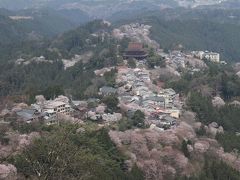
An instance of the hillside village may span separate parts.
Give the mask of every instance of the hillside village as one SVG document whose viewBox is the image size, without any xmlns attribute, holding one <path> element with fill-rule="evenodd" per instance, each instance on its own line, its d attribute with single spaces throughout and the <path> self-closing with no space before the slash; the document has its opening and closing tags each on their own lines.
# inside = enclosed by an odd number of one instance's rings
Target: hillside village
<svg viewBox="0 0 240 180">
<path fill-rule="evenodd" d="M 130 114 L 137 110 L 140 110 L 144 112 L 146 116 L 146 120 L 150 125 L 153 124 L 157 125 L 162 128 L 165 125 L 176 125 L 176 121 L 180 116 L 181 108 L 181 104 L 179 100 L 179 95 L 172 89 L 160 89 L 152 84 L 149 73 L 146 69 L 134 68 L 136 69 L 123 68 L 118 69 L 117 83 L 122 83 L 122 86 L 118 88 L 118 93 L 120 102 L 120 106 L 126 111 L 126 113 Z"/>
<path fill-rule="evenodd" d="M 94 98 L 86 100 L 72 100 L 70 97 L 60 96 L 52 100 L 47 100 L 42 96 L 36 96 L 36 103 L 29 106 L 26 105 L 5 110 L 3 115 L 9 112 L 15 114 L 17 118 L 27 123 L 42 120 L 48 125 L 57 124 L 60 119 L 70 119 L 75 122 L 82 122 L 87 119 L 106 123 L 119 121 L 125 115 L 129 117 L 133 116 L 134 112 L 141 110 L 146 116 L 145 122 L 150 126 L 155 125 L 161 130 L 168 129 L 177 125 L 181 116 L 183 103 L 180 96 L 172 89 L 164 89 L 160 86 L 153 83 L 152 75 L 157 71 L 162 71 L 156 65 L 153 70 L 147 68 L 147 53 L 143 46 L 146 45 L 154 50 L 154 53 L 164 58 L 167 71 L 176 76 L 180 76 L 181 71 L 178 69 L 185 69 L 193 73 L 198 72 L 207 67 L 204 60 L 208 60 L 216 63 L 220 63 L 224 64 L 224 61 L 220 61 L 220 56 L 218 53 L 198 51 L 189 52 L 177 51 L 172 51 L 167 53 L 162 50 L 157 42 L 149 38 L 151 26 L 136 23 L 132 24 L 122 26 L 118 29 L 114 29 L 112 33 L 114 38 L 121 39 L 125 37 L 132 39 L 128 49 L 123 56 L 125 64 L 117 67 L 108 67 L 101 69 L 95 71 L 95 75 L 100 77 L 114 69 L 117 69 L 116 78 L 116 85 L 113 87 L 105 86 L 99 89 L 99 96 L 101 97 L 114 95 L 118 96 L 120 112 L 106 113 L 107 107 L 99 98 Z M 70 60 L 63 59 L 65 69 L 72 66 L 79 61 L 88 61 L 92 55 L 90 51 L 83 55 L 76 55 Z M 52 63 L 52 60 L 47 60 L 42 56 L 30 59 L 29 61 L 22 59 L 18 59 L 15 64 L 21 64 L 28 65 L 31 61 Z M 136 68 L 128 68 L 128 58 L 135 58 L 136 64 Z M 88 108 L 91 103 L 95 104 L 95 108 Z"/>
<path fill-rule="evenodd" d="M 195 165 L 190 159 L 190 155 L 184 153 L 180 147 L 184 141 L 187 151 L 193 157 L 200 161 L 205 158 L 205 153 L 209 152 L 219 159 L 240 171 L 240 160 L 238 155 L 226 152 L 223 149 L 214 138 L 219 134 L 223 134 L 224 130 L 222 126 L 214 122 L 207 125 L 196 121 L 197 117 L 194 113 L 185 108 L 186 104 L 185 97 L 172 88 L 165 88 L 161 78 L 165 77 L 170 78 L 180 78 L 183 73 L 187 72 L 193 75 L 198 73 L 208 68 L 207 63 L 210 62 L 216 65 L 226 65 L 225 61 L 221 61 L 220 54 L 215 52 L 201 51 L 194 51 L 190 52 L 181 50 L 164 51 L 156 41 L 150 39 L 149 34 L 152 26 L 137 23 L 122 26 L 113 30 L 112 35 L 118 39 L 129 38 L 128 47 L 124 52 L 119 52 L 118 57 L 122 59 L 117 66 L 108 66 L 94 71 L 95 78 L 103 78 L 106 74 L 110 74 L 113 82 L 104 85 L 97 89 L 97 95 L 83 99 L 74 99 L 70 94 L 60 95 L 51 99 L 47 99 L 42 95 L 36 95 L 34 103 L 28 105 L 22 102 L 11 104 L 6 104 L 0 115 L 1 123 L 11 124 L 15 119 L 18 123 L 18 126 L 25 124 L 31 125 L 39 122 L 50 129 L 55 125 L 59 125 L 63 123 L 69 123 L 82 127 L 77 129 L 77 133 L 83 133 L 87 130 L 88 125 L 97 129 L 105 127 L 110 129 L 109 136 L 118 149 L 124 150 L 124 155 L 129 158 L 123 162 L 126 164 L 126 169 L 131 170 L 135 163 L 146 175 L 146 179 L 164 180 L 170 173 L 172 178 L 178 174 L 189 176 L 195 173 L 194 167 L 200 164 Z M 9 138 L 10 144 L 0 146 L 1 157 L 8 157 L 10 153 L 22 150 L 32 142 L 35 137 L 39 137 L 40 133 L 31 133 L 17 138 L 10 133 Z M 70 59 L 63 59 L 64 70 L 73 66 L 79 62 L 88 62 L 93 55 L 90 51 L 81 55 L 76 55 Z M 29 60 L 19 59 L 14 63 L 17 65 L 22 65 L 26 66 L 32 62 L 43 63 L 53 63 L 41 56 Z M 213 99 L 212 104 L 220 107 L 225 105 L 225 102 L 217 96 Z M 149 59 L 156 59 L 162 63 L 154 63 L 149 66 Z M 9 165 L 9 172 L 17 174 L 15 168 Z M 197 133 L 203 131 L 208 135 L 200 138 Z M 17 142 L 14 147 L 12 142 Z M 144 122 L 137 121 L 139 118 Z"/>
<path fill-rule="evenodd" d="M 155 124 L 164 131 L 163 127 L 168 128 L 172 125 L 176 125 L 181 113 L 181 108 L 182 104 L 177 93 L 172 89 L 162 89 L 151 83 L 149 71 L 144 68 L 137 68 L 133 69 L 126 67 L 119 67 L 118 70 L 116 82 L 119 86 L 116 88 L 106 86 L 99 89 L 99 94 L 104 97 L 105 96 L 118 95 L 120 109 L 130 117 L 134 114 L 135 111 L 140 110 L 144 112 L 146 116 L 146 121 L 148 125 Z M 14 108 L 11 110 L 16 113 L 18 119 L 27 122 L 25 123 L 30 123 L 43 120 L 48 125 L 57 124 L 60 119 L 70 120 L 73 122 L 80 122 L 84 120 L 90 119 L 90 120 L 108 123 L 120 121 L 123 114 L 115 112 L 111 114 L 105 113 L 106 109 L 106 105 L 100 102 L 100 99 L 90 99 L 86 101 L 73 101 L 64 96 L 60 96 L 52 100 L 47 100 L 42 96 L 36 96 L 36 104 L 33 104 L 29 107 L 26 105 L 22 107 Z M 89 103 L 93 103 L 96 104 L 96 108 L 89 108 Z"/>
</svg>

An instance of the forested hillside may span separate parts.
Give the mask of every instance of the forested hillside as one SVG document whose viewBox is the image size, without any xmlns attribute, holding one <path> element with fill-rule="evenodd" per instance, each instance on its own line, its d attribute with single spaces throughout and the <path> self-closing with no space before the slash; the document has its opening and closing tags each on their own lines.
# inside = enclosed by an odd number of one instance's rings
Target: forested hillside
<svg viewBox="0 0 240 180">
<path fill-rule="evenodd" d="M 89 23 L 74 30 L 65 33 L 55 38 L 52 42 L 48 41 L 35 41 L 31 43 L 27 42 L 23 43 L 21 48 L 17 47 L 13 50 L 17 50 L 11 54 L 2 53 L 8 58 L 8 61 L 3 58 L 0 67 L 1 71 L 0 78 L 0 96 L 25 94 L 31 102 L 36 94 L 43 94 L 49 98 L 55 95 L 69 93 L 76 98 L 82 98 L 88 95 L 85 92 L 90 85 L 94 84 L 94 91 L 90 91 L 88 92 L 97 94 L 98 88 L 106 83 L 106 80 L 102 79 L 94 83 L 91 81 L 95 78 L 93 70 L 107 66 L 115 66 L 118 60 L 117 55 L 117 43 L 124 43 L 125 40 L 118 42 L 107 33 L 112 29 L 106 24 L 98 20 Z M 90 51 L 92 55 L 90 60 L 86 62 L 80 61 L 74 66 L 65 70 L 62 60 L 63 58 L 70 59 L 76 54 L 83 54 Z M 15 62 L 16 59 L 21 57 L 26 59 L 30 59 L 35 56 L 42 56 L 46 57 L 46 62 L 33 62 L 26 66 L 25 64 L 17 65 Z M 94 35 L 91 33 L 97 33 Z"/>
<path fill-rule="evenodd" d="M 25 54 L 38 56 L 43 55 L 49 43 L 60 34 L 69 30 L 77 27 L 89 21 L 90 19 L 88 16 L 80 11 L 74 11 L 62 10 L 58 11 L 50 9 L 31 9 L 15 11 L 11 11 L 4 9 L 0 9 L 0 22 L 1 26 L 0 33 L 0 61 L 7 61 L 15 59 Z M 22 19 L 21 18 L 27 17 L 29 19 Z M 19 17 L 20 19 L 13 19 Z"/>
<path fill-rule="evenodd" d="M 178 6 L 193 6 L 200 3 L 220 3 L 218 0 L 203 1 L 189 0 L 86 0 L 17 0 L 19 7 L 12 2 L 5 0 L 0 0 L 0 6 L 10 7 L 16 11 L 0 9 L 0 179 L 80 180 L 240 180 L 240 174 L 240 63 L 233 63 L 240 60 L 240 10 L 217 9 L 221 6 L 212 7 L 182 8 Z M 214 51 L 219 53 L 205 52 L 202 57 L 191 50 L 204 51 Z M 100 17 L 107 20 L 96 20 Z"/>
<path fill-rule="evenodd" d="M 228 61 L 230 60 L 235 61 L 239 61 L 240 50 L 239 50 L 238 46 L 240 39 L 240 25 L 214 23 L 214 22 L 202 20 L 182 20 L 163 21 L 153 18 L 151 23 L 153 27 L 152 30 L 152 37 L 158 41 L 162 46 L 164 48 L 173 48 L 181 43 L 185 49 L 192 50 L 206 50 L 219 52 L 222 56 L 223 59 Z"/>
<path fill-rule="evenodd" d="M 23 39 L 27 36 L 34 32 L 36 35 L 40 36 L 44 36 L 48 37 L 56 35 L 65 31 L 73 28 L 77 26 L 72 23 L 72 22 L 61 16 L 55 12 L 50 10 L 29 10 L 18 12 L 4 11 L 6 10 L 2 9 L 0 11 L 2 28 L 1 26 L 1 38 L 4 37 L 8 38 L 7 37 L 12 35 L 16 35 L 19 38 Z M 9 17 L 29 17 L 29 19 L 12 19 Z M 5 41 L 0 41 L 5 43 L 8 39 L 4 39 Z M 7 42 L 8 42 L 13 39 L 9 39 Z M 10 31 L 12 33 L 6 33 Z"/>
</svg>

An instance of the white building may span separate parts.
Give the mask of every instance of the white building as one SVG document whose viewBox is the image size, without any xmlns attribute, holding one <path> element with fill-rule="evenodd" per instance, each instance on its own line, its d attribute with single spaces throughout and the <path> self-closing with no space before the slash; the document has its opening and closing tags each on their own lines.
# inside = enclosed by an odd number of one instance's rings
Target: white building
<svg viewBox="0 0 240 180">
<path fill-rule="evenodd" d="M 58 117 L 62 115 L 69 116 L 71 115 L 72 109 L 69 103 L 69 99 L 67 97 L 63 96 L 58 96 L 56 99 L 47 101 L 46 101 L 43 96 L 42 100 L 38 101 L 34 104 L 31 105 L 31 107 L 39 112 L 43 113 L 45 115 L 44 118 L 46 122 L 48 125 L 52 124 L 56 124 L 57 122 Z"/>
<path fill-rule="evenodd" d="M 205 52 L 204 54 L 204 58 L 208 59 L 206 60 L 210 60 L 210 61 L 219 63 L 220 61 L 220 54 L 219 53 L 209 52 Z"/>
<path fill-rule="evenodd" d="M 206 51 L 205 52 L 203 51 L 192 51 L 192 54 L 198 58 L 201 59 L 205 59 L 209 60 L 213 62 L 220 63 L 220 55 L 219 53 Z"/>
<path fill-rule="evenodd" d="M 58 113 L 60 113 L 66 115 L 70 115 L 71 109 L 70 105 L 65 103 L 66 102 L 56 101 L 52 101 L 48 102 L 48 103 L 44 105 L 43 111 L 48 113 L 54 116 L 55 115 Z"/>
</svg>

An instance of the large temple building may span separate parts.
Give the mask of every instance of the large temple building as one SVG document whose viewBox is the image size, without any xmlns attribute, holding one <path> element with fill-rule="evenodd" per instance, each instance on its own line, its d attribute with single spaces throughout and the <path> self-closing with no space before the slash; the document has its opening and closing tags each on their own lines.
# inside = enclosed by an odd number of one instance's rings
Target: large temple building
<svg viewBox="0 0 240 180">
<path fill-rule="evenodd" d="M 124 58 L 127 59 L 134 58 L 140 60 L 145 59 L 148 55 L 144 48 L 143 49 L 143 45 L 144 44 L 140 43 L 131 42 L 130 44 L 129 42 L 128 48 L 125 52 L 124 54 Z"/>
</svg>

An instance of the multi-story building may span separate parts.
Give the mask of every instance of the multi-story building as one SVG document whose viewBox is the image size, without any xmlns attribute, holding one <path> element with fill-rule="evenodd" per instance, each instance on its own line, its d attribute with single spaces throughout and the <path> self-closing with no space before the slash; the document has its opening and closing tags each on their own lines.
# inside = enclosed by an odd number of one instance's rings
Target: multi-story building
<svg viewBox="0 0 240 180">
<path fill-rule="evenodd" d="M 70 115 L 71 109 L 70 105 L 64 102 L 58 101 L 50 101 L 44 105 L 43 110 L 43 111 L 48 113 L 52 115 L 52 116 L 57 115 L 57 113 L 63 114 L 66 115 Z"/>
<path fill-rule="evenodd" d="M 42 101 L 38 101 L 34 104 L 31 105 L 31 108 L 35 110 L 40 113 L 44 114 L 44 119 L 45 123 L 49 125 L 54 124 L 58 123 L 57 122 L 58 117 L 62 115 L 69 116 L 71 115 L 72 111 L 72 109 L 69 103 L 69 99 L 67 97 L 63 96 L 60 96 L 56 98 L 57 99 L 45 101 L 44 97 Z"/>
<path fill-rule="evenodd" d="M 198 58 L 201 59 L 205 59 L 209 60 L 213 62 L 219 63 L 220 61 L 220 55 L 219 53 L 206 51 L 205 52 L 203 51 L 193 51 L 192 54 Z"/>
<path fill-rule="evenodd" d="M 208 60 L 210 60 L 210 61 L 219 63 L 220 61 L 220 54 L 219 53 L 209 52 L 205 52 L 204 57 L 205 58 Z"/>
</svg>

